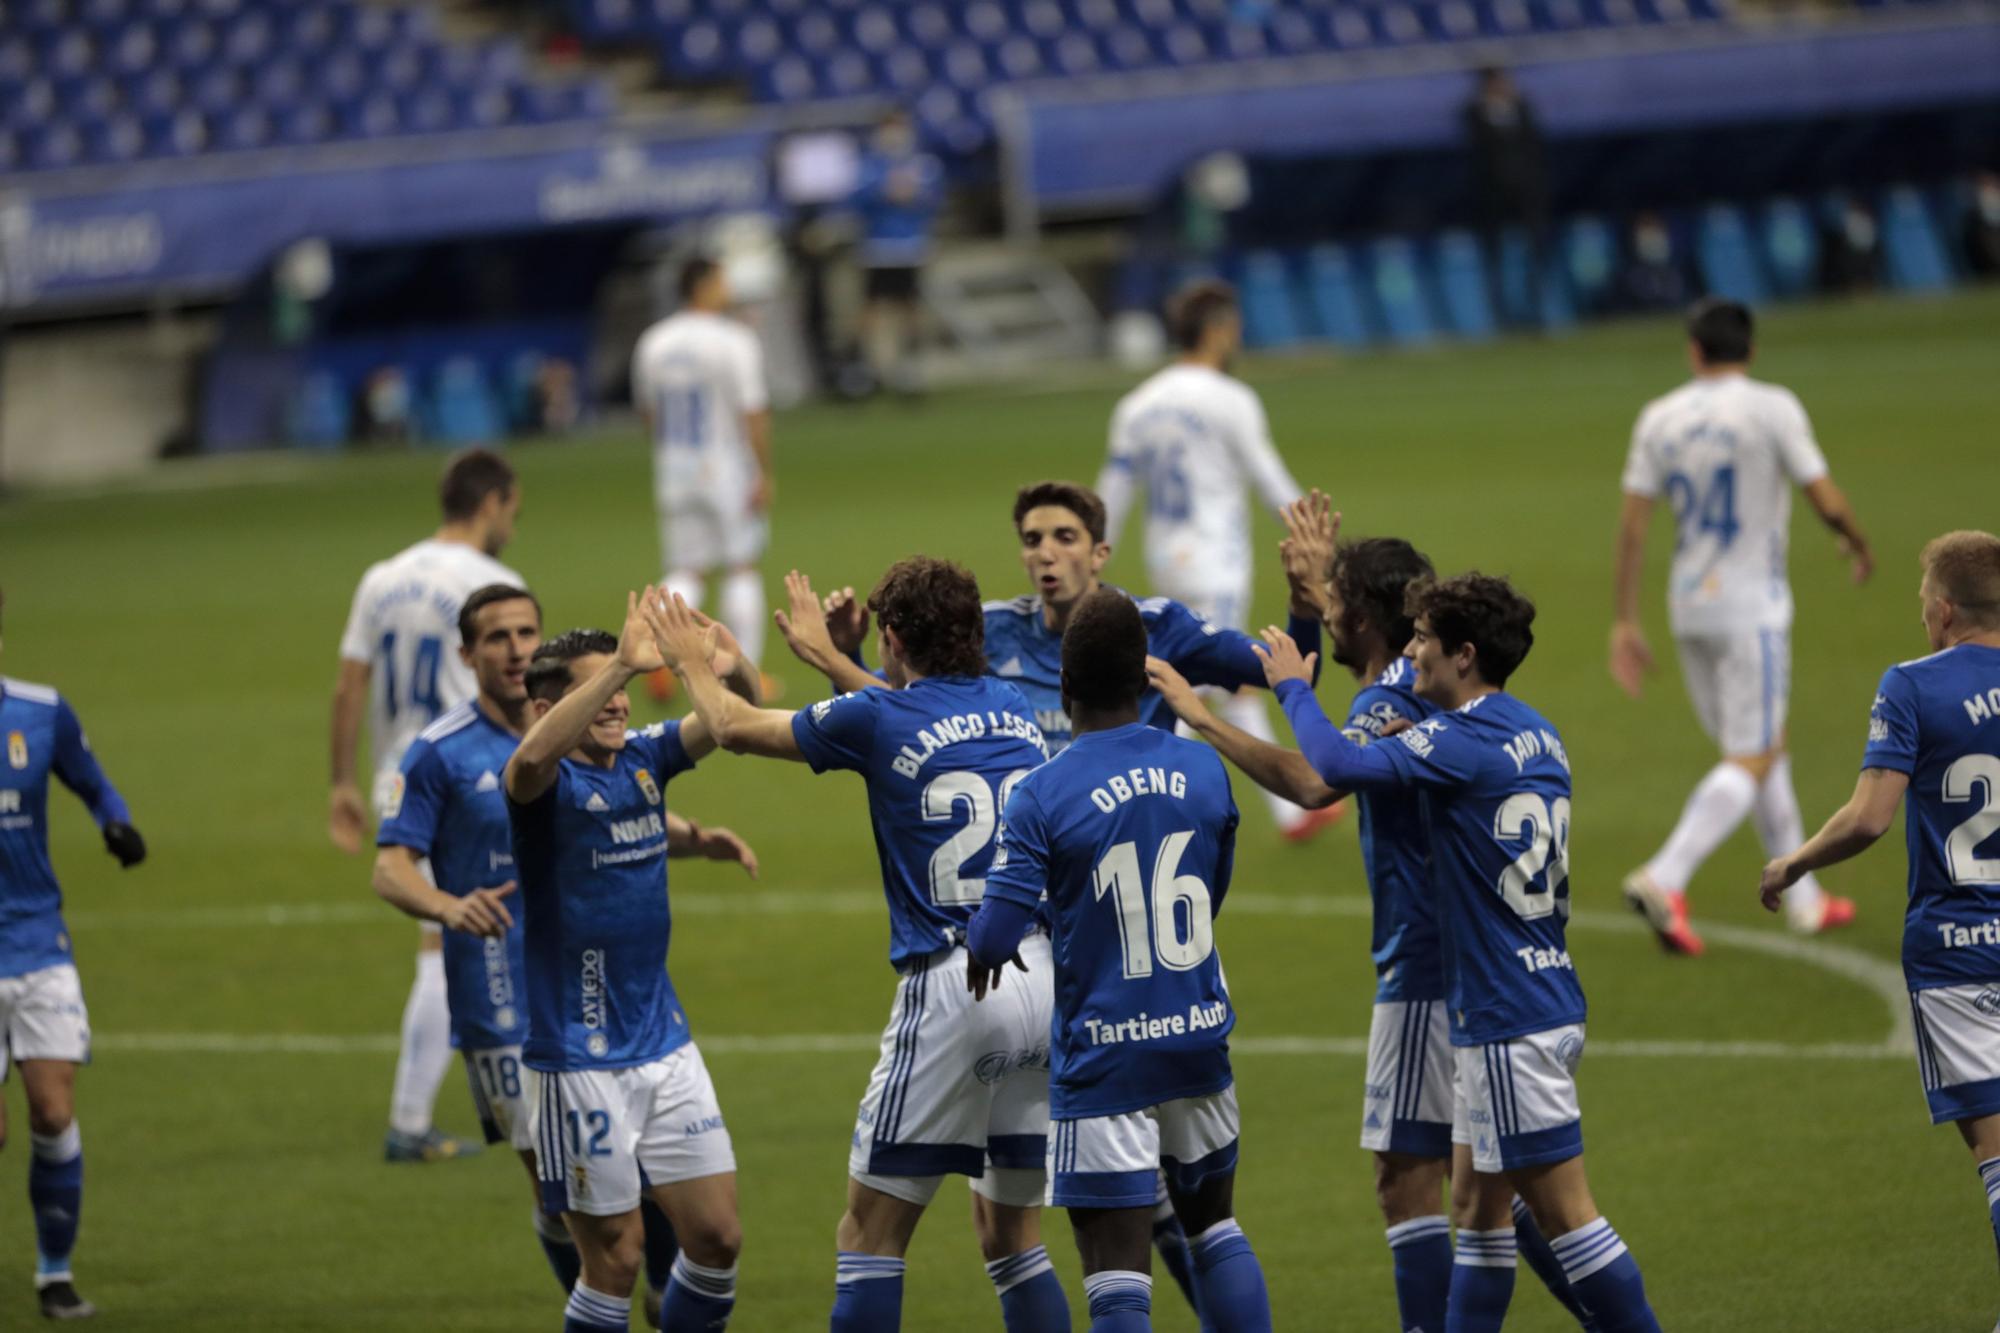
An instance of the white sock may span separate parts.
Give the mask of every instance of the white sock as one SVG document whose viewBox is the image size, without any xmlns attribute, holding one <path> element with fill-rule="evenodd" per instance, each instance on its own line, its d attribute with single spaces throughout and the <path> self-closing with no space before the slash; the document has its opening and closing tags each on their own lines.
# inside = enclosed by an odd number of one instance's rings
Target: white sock
<svg viewBox="0 0 2000 1333">
<path fill-rule="evenodd" d="M 676 569 L 668 572 L 664 581 L 664 590 L 670 594 L 677 594 L 690 607 L 700 609 L 705 590 L 705 582 L 700 572 L 683 569 Z"/>
<path fill-rule="evenodd" d="M 1272 727 L 1263 693 L 1247 690 L 1224 697 L 1216 710 L 1222 718 L 1240 730 L 1262 741 L 1275 743 L 1275 733 Z M 1259 788 L 1280 830 L 1291 828 L 1307 814 L 1303 808 L 1286 799 Z"/>
<path fill-rule="evenodd" d="M 740 570 L 727 574 L 722 583 L 720 593 L 719 619 L 733 632 L 748 658 L 756 664 L 762 661 L 767 604 L 764 590 L 759 574 L 753 570 Z"/>
<path fill-rule="evenodd" d="M 1684 890 L 1700 866 L 1738 826 L 1751 811 L 1759 786 L 1747 770 L 1725 760 L 1710 770 L 1692 792 L 1672 833 L 1645 869 L 1654 881 L 1668 890 Z"/>
<path fill-rule="evenodd" d="M 1767 856 L 1774 859 L 1794 852 L 1804 841 L 1802 817 L 1793 782 L 1789 754 L 1780 754 L 1760 788 L 1751 813 L 1752 820 Z M 1784 902 L 1788 918 L 1795 924 L 1818 925 L 1824 894 L 1815 876 L 1808 872 L 1785 893 Z"/>
<path fill-rule="evenodd" d="M 420 951 L 417 957 L 416 973 L 403 1016 L 400 1048 L 393 1087 L 390 1127 L 398 1132 L 421 1136 L 431 1129 L 434 1100 L 453 1061 L 448 1000 L 441 951 Z"/>
</svg>

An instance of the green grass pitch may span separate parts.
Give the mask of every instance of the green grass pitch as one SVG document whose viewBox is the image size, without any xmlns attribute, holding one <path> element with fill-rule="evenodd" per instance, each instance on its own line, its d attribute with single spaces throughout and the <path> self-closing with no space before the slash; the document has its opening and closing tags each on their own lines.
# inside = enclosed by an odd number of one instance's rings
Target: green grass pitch
<svg viewBox="0 0 2000 1333">
<path fill-rule="evenodd" d="M 529 1233 L 526 1177 L 500 1153 L 462 1164 L 393 1169 L 378 1160 L 398 1021 L 417 931 L 369 894 L 366 861 L 337 855 L 323 836 L 326 714 L 338 632 L 361 568 L 429 530 L 437 455 L 197 466 L 148 486 L 0 503 L 6 670 L 68 694 L 153 846 L 148 865 L 119 874 L 73 800 L 54 796 L 55 847 L 99 1044 L 79 1094 L 90 1181 L 77 1273 L 111 1329 L 553 1329 L 559 1300 Z M 1698 920 L 1738 928 L 1698 962 L 1670 959 L 1619 918 L 1618 879 L 1660 840 L 1711 756 L 1674 678 L 1660 603 L 1666 520 L 1653 533 L 1647 619 L 1668 670 L 1636 705 L 1616 693 L 1603 668 L 1618 471 L 1637 408 L 1684 373 L 1677 330 L 1656 320 L 1547 339 L 1355 359 L 1261 358 L 1246 365 L 1297 476 L 1332 491 L 1352 533 L 1408 535 L 1440 565 L 1509 573 L 1540 603 L 1539 643 L 1514 685 L 1562 728 L 1575 764 L 1574 952 L 1593 1010 L 1581 1079 L 1590 1172 L 1600 1203 L 1638 1254 L 1665 1327 L 1675 1330 L 1985 1330 L 2000 1298 L 1976 1172 L 1951 1130 L 1928 1128 L 1913 1059 L 1881 1055 L 1892 1009 L 1878 989 L 1803 955 L 1753 901 L 1759 851 L 1745 828 L 1693 885 Z M 893 983 L 860 782 L 719 755 L 673 788 L 678 809 L 747 834 L 765 857 L 760 885 L 716 865 L 676 865 L 673 970 L 709 1058 L 739 1154 L 745 1239 L 737 1328 L 752 1333 L 824 1328 L 849 1129 Z M 1798 600 L 1792 740 L 1809 827 L 1850 791 L 1877 673 L 1924 650 L 1914 592 L 1920 543 L 1948 527 L 1994 526 L 2000 292 L 1929 302 L 1872 302 L 1777 312 L 1764 324 L 1761 372 L 1798 390 L 1883 559 L 1877 581 L 1858 590 L 1801 505 L 1791 564 Z M 1282 1329 L 1393 1328 L 1394 1304 L 1367 1156 L 1355 1147 L 1361 1061 L 1371 990 L 1360 866 L 1351 825 L 1304 849 L 1280 844 L 1247 782 L 1237 782 L 1245 817 L 1234 894 L 1217 931 L 1240 1005 L 1241 1220 L 1262 1256 Z M 826 585 L 869 583 L 891 558 L 922 551 L 967 562 L 993 597 L 1024 589 L 1007 518 L 1013 488 L 1042 476 L 1093 477 L 1120 377 L 1107 370 L 1041 386 L 782 415 L 770 585 L 795 564 Z M 632 434 L 515 450 L 527 492 L 514 563 L 544 598 L 551 627 L 614 622 L 625 592 L 658 570 L 647 455 Z M 947 1185 L 909 1256 L 908 1328 L 999 1328 L 959 1184 Z M 33 1319 L 23 1104 L 7 1092 L 11 1144 L 0 1158 L 0 1327 Z M 1833 944 L 1893 966 L 1904 894 L 1900 839 L 1826 878 L 1861 901 L 1861 921 Z M 1512 1328 L 1556 1331 L 1561 1312 L 1523 1269 Z M 1260 518 L 1259 614 L 1282 613 L 1272 523 Z M 1051 1215 L 1047 1237 L 1082 1327 L 1081 1282 L 1065 1222 Z M 467 1092 L 455 1074 L 438 1103 L 447 1128 L 473 1129 Z M 794 706 L 816 697 L 806 671 L 773 657 Z M 1162 1277 L 1158 1327 L 1194 1327 Z M 1121 553 L 1110 574 L 1138 582 L 1139 562 Z M 753 1038 L 831 1037 L 819 1050 Z"/>
</svg>

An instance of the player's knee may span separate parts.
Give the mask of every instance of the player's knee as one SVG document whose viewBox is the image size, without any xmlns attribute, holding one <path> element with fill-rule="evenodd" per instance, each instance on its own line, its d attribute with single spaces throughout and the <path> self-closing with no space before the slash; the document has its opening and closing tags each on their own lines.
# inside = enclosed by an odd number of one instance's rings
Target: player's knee
<svg viewBox="0 0 2000 1333">
<path fill-rule="evenodd" d="M 1751 776 L 1754 781 L 1761 785 L 1769 774 L 1783 752 L 1782 747 L 1775 747 L 1759 754 L 1728 756 L 1728 762 L 1742 769 Z"/>
<path fill-rule="evenodd" d="M 1375 1158 L 1375 1182 L 1377 1201 L 1385 1220 L 1391 1225 L 1435 1213 L 1444 1174 L 1444 1162 L 1393 1153 L 1376 1153 Z"/>
<path fill-rule="evenodd" d="M 736 1264 L 742 1248 L 742 1233 L 739 1219 L 732 1215 L 703 1219 L 677 1228 L 676 1239 L 691 1261 L 706 1267 L 726 1268 Z"/>
<path fill-rule="evenodd" d="M 62 1134 L 68 1130 L 74 1119 L 74 1104 L 72 1095 L 65 1089 L 47 1089 L 38 1091 L 31 1091 L 28 1097 L 28 1116 L 31 1132 L 37 1136 L 50 1137 Z"/>
</svg>

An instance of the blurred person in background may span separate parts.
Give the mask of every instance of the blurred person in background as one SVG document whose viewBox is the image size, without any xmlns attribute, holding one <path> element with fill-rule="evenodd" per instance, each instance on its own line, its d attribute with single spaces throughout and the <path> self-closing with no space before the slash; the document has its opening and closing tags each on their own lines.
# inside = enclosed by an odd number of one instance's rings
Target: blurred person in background
<svg viewBox="0 0 2000 1333">
<path fill-rule="evenodd" d="M 1645 310 L 1680 307 L 1687 299 L 1687 281 L 1676 253 L 1672 234 L 1658 213 L 1643 211 L 1634 218 L 1630 235 L 1629 258 L 1621 280 L 1624 300 L 1634 309 Z"/>
<path fill-rule="evenodd" d="M 1972 196 L 1964 221 L 1962 239 L 1962 254 L 1968 270 L 1982 280 L 2000 279 L 2000 174 L 1984 170 L 1976 175 L 1972 183 Z"/>
<path fill-rule="evenodd" d="M 910 115 L 898 108 L 885 115 L 874 133 L 852 202 L 861 219 L 864 301 L 860 329 L 863 352 L 877 385 L 908 393 L 919 389 L 912 357 L 921 305 L 921 271 L 930 254 L 932 229 L 942 196 L 942 169 L 937 159 L 921 150 Z"/>
<path fill-rule="evenodd" d="M 1517 225 L 1525 230 L 1529 248 L 1528 309 L 1515 311 L 1504 298 L 1494 302 L 1503 319 L 1539 323 L 1539 286 L 1549 252 L 1550 208 L 1542 134 L 1536 114 L 1505 69 L 1491 66 L 1479 70 L 1476 94 L 1460 110 L 1471 161 L 1477 208 L 1488 254 L 1489 278 L 1501 298 L 1501 242 L 1504 228 Z"/>
<path fill-rule="evenodd" d="M 1823 215 L 1820 273 L 1820 286 L 1825 291 L 1839 293 L 1870 290 L 1878 284 L 1881 263 L 1879 227 L 1873 214 L 1863 202 L 1843 193 L 1834 200 Z"/>
<path fill-rule="evenodd" d="M 698 608 L 709 580 L 720 574 L 719 618 L 734 633 L 751 661 L 761 661 L 767 602 L 757 565 L 768 543 L 769 515 L 775 488 L 764 350 L 755 332 L 726 314 L 731 298 L 723 267 L 714 259 L 700 255 L 684 264 L 678 286 L 682 309 L 644 332 L 633 353 L 632 394 L 651 435 L 666 588 Z M 648 677 L 649 692 L 662 701 L 672 692 L 671 676 L 662 669 Z"/>
</svg>

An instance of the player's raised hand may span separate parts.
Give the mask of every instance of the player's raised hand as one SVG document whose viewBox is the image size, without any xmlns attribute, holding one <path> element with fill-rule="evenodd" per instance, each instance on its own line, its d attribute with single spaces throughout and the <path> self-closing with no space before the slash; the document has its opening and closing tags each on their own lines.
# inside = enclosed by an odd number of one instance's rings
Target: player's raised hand
<svg viewBox="0 0 2000 1333">
<path fill-rule="evenodd" d="M 744 657 L 740 643 L 727 626 L 690 606 L 690 614 L 704 632 L 704 653 L 714 674 L 720 679 L 727 679 Z"/>
<path fill-rule="evenodd" d="M 711 635 L 709 629 L 697 620 L 697 615 L 678 594 L 649 598 L 641 610 L 654 651 L 669 669 L 678 671 L 691 662 L 708 660 L 716 648 L 716 636 Z"/>
<path fill-rule="evenodd" d="M 1000 987 L 1006 964 L 995 968 L 986 968 L 967 950 L 967 989 L 975 996 L 975 1002 L 982 1000 L 989 990 L 996 990 Z M 1007 962 L 1025 973 L 1030 970 L 1017 951 Z"/>
<path fill-rule="evenodd" d="M 638 595 L 628 591 L 628 603 L 626 615 L 619 639 L 616 655 L 619 664 L 635 674 L 645 674 L 658 669 L 665 664 L 655 643 L 655 637 L 647 621 L 648 610 L 658 602 L 662 592 L 654 585 L 648 584 Z"/>
<path fill-rule="evenodd" d="M 1267 682 L 1273 689 L 1286 680 L 1301 680 L 1311 685 L 1317 662 L 1318 653 L 1301 656 L 1296 643 L 1287 632 L 1272 625 L 1261 632 L 1262 644 L 1251 644 L 1261 657 Z"/>
<path fill-rule="evenodd" d="M 513 924 L 513 918 L 503 900 L 516 891 L 517 882 L 510 881 L 497 887 L 476 889 L 453 900 L 453 904 L 442 912 L 440 924 L 449 929 L 481 937 L 498 937 L 506 934 Z"/>
<path fill-rule="evenodd" d="M 840 654 L 831 634 L 826 613 L 807 576 L 793 569 L 785 578 L 788 608 L 774 611 L 774 623 L 795 655 L 805 665 L 820 670 Z"/>
<path fill-rule="evenodd" d="M 832 642 L 842 654 L 851 657 L 857 654 L 865 641 L 870 624 L 870 618 L 865 599 L 858 597 L 853 587 L 849 586 L 835 591 L 826 597 L 823 608 Z"/>
<path fill-rule="evenodd" d="M 1657 665 L 1642 630 L 1635 622 L 1619 621 L 1611 629 L 1609 652 L 1609 670 L 1615 682 L 1632 698 L 1640 697 L 1645 676 L 1657 673 Z"/>
<path fill-rule="evenodd" d="M 1760 900 L 1766 911 L 1775 912 L 1779 910 L 1786 890 L 1801 877 L 1803 871 L 1792 863 L 1789 856 L 1772 860 L 1766 864 L 1762 872 L 1760 884 Z"/>
<path fill-rule="evenodd" d="M 1209 710 L 1193 686 L 1170 664 L 1164 660 L 1148 655 L 1145 665 L 1148 681 L 1178 717 L 1192 725 L 1207 718 Z"/>
<path fill-rule="evenodd" d="M 366 801 L 359 789 L 350 782 L 333 786 L 329 794 L 328 834 L 331 841 L 338 850 L 350 855 L 358 854 L 363 847 L 368 829 L 368 811 Z"/>
<path fill-rule="evenodd" d="M 758 879 L 759 861 L 753 849 L 739 836 L 727 828 L 709 828 L 696 826 L 694 838 L 694 852 L 707 860 L 740 863 L 752 880 Z"/>
</svg>

